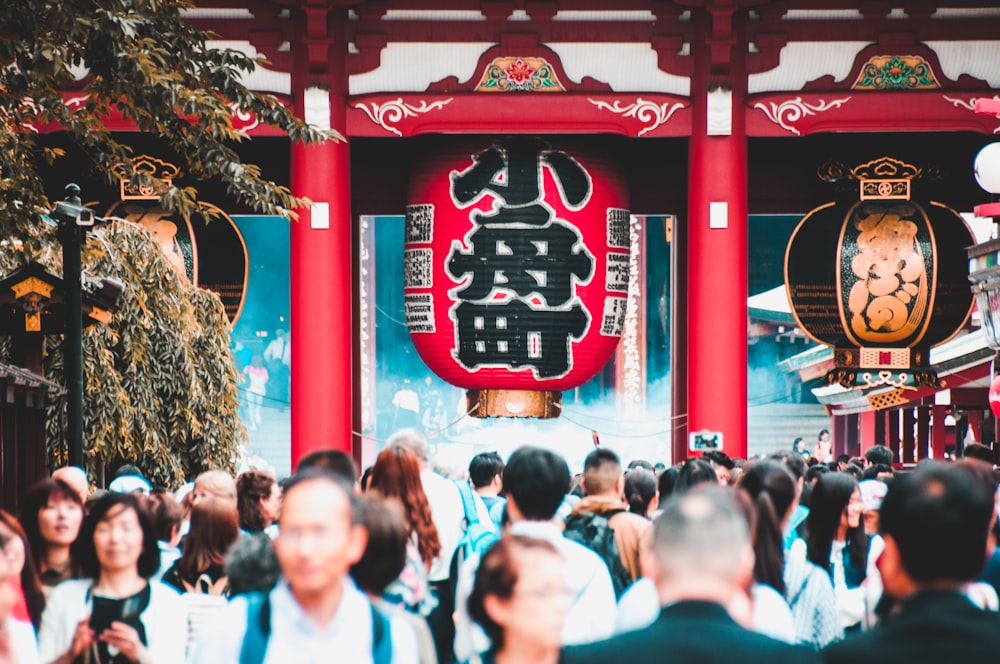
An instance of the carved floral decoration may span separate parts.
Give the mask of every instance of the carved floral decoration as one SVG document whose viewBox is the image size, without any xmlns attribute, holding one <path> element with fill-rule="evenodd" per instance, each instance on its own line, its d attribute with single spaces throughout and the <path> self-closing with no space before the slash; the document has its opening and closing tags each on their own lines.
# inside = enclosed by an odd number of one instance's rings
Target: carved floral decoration
<svg viewBox="0 0 1000 664">
<path fill-rule="evenodd" d="M 935 78 L 931 67 L 922 57 L 913 55 L 895 56 L 883 56 L 871 57 L 862 69 L 852 89 L 887 90 L 904 90 L 935 89 L 941 87 Z"/>
<path fill-rule="evenodd" d="M 508 57 L 496 57 L 486 68 L 482 78 L 474 90 L 478 92 L 564 92 L 565 88 L 559 80 L 552 67 L 544 58 L 534 57 Z"/>
</svg>

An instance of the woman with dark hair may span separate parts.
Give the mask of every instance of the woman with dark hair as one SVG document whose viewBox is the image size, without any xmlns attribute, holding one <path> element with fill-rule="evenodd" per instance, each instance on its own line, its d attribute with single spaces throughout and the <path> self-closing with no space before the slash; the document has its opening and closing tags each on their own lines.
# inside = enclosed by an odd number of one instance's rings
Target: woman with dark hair
<svg viewBox="0 0 1000 664">
<path fill-rule="evenodd" d="M 740 478 L 738 486 L 754 506 L 751 525 L 755 557 L 754 616 L 756 629 L 772 636 L 779 636 L 764 628 L 781 609 L 791 611 L 791 638 L 784 639 L 820 649 L 843 636 L 835 608 L 836 602 L 831 582 L 825 571 L 801 557 L 785 561 L 783 547 L 783 533 L 796 507 L 797 484 L 791 473 L 781 464 L 771 461 L 762 461 L 748 465 Z M 782 594 L 787 605 L 772 611 L 765 610 L 761 601 L 769 588 Z"/>
<path fill-rule="evenodd" d="M 60 480 L 47 479 L 39 482 L 30 488 L 24 498 L 19 519 L 27 538 L 31 554 L 46 595 L 55 586 L 66 579 L 78 577 L 80 573 L 79 563 L 74 557 L 71 546 L 78 536 L 84 515 L 84 508 L 79 495 L 74 489 Z"/>
<path fill-rule="evenodd" d="M 0 539 L 6 542 L 4 550 L 11 563 L 12 571 L 11 581 L 16 585 L 16 601 L 13 611 L 13 618 L 30 622 L 36 631 L 39 627 L 42 613 L 45 606 L 45 595 L 32 558 L 29 554 L 30 550 L 27 537 L 20 523 L 10 514 L 5 511 L 0 511 Z"/>
<path fill-rule="evenodd" d="M 796 437 L 793 442 L 792 452 L 806 459 L 810 456 L 810 452 L 807 448 L 804 439 L 801 437 Z"/>
<path fill-rule="evenodd" d="M 834 587 L 841 626 L 847 631 L 870 627 L 874 621 L 874 608 L 882 592 L 881 578 L 875 564 L 884 549 L 884 542 L 879 535 L 867 536 L 861 520 L 862 510 L 861 494 L 856 479 L 844 473 L 830 472 L 821 476 L 812 491 L 807 526 L 808 530 L 806 556 L 810 562 L 828 571 Z"/>
<path fill-rule="evenodd" d="M 259 470 L 250 470 L 241 474 L 236 480 L 239 528 L 249 534 L 264 531 L 273 532 L 272 525 L 279 517 L 281 501 L 281 489 L 274 474 Z"/>
<path fill-rule="evenodd" d="M 152 492 L 148 498 L 146 505 L 156 530 L 160 552 L 160 562 L 159 569 L 152 579 L 158 581 L 162 580 L 163 573 L 167 571 L 181 555 L 179 544 L 181 540 L 181 528 L 185 515 L 185 508 L 177 501 L 169 490 L 157 489 Z"/>
<path fill-rule="evenodd" d="M 659 498 L 658 502 L 662 504 L 673 494 L 679 477 L 679 466 L 675 465 L 664 469 L 659 475 L 657 479 L 657 485 Z"/>
<path fill-rule="evenodd" d="M 407 561 L 408 527 L 398 501 L 389 501 L 371 494 L 359 499 L 356 511 L 360 522 L 367 532 L 368 540 L 363 556 L 351 567 L 350 573 L 358 587 L 367 593 L 371 602 L 390 615 L 399 615 L 409 624 L 417 638 L 420 664 L 439 664 L 433 638 L 425 618 L 408 611 L 398 610 L 398 607 L 384 597 L 385 590 L 399 577 Z"/>
<path fill-rule="evenodd" d="M 401 504 L 408 528 L 407 562 L 399 578 L 386 589 L 385 597 L 395 599 L 409 609 L 427 617 L 437 603 L 428 587 L 428 572 L 432 563 L 442 549 L 436 526 L 431 518 L 431 510 L 421 482 L 419 461 L 413 453 L 401 446 L 390 446 L 379 454 L 372 469 L 369 488 L 386 498 L 396 500 Z"/>
<path fill-rule="evenodd" d="M 195 642 L 200 632 L 221 609 L 226 606 L 231 591 L 229 579 L 224 569 L 225 555 L 239 537 L 239 530 L 237 516 L 230 502 L 223 499 L 208 497 L 196 502 L 192 508 L 190 529 L 184 541 L 181 557 L 163 574 L 162 581 L 182 593 L 188 619 L 186 638 L 189 647 Z"/>
<path fill-rule="evenodd" d="M 653 473 L 641 467 L 636 467 L 626 472 L 625 476 L 624 491 L 629 507 L 629 511 L 640 515 L 649 518 L 658 506 L 657 480 Z"/>
<path fill-rule="evenodd" d="M 492 649 L 481 657 L 482 664 L 504 664 L 513 663 L 554 664 L 558 661 L 563 624 L 573 600 L 564 583 L 563 559 L 553 544 L 544 539 L 514 535 L 505 535 L 488 549 L 481 559 L 467 605 L 469 614 L 484 630 L 490 638 Z"/>
<path fill-rule="evenodd" d="M 180 592 L 201 592 L 226 596 L 228 592 L 228 582 L 223 569 L 226 553 L 240 535 L 236 514 L 228 501 L 215 498 L 206 498 L 197 502 L 192 509 L 190 529 L 184 541 L 182 555 L 163 576 L 163 582 L 172 586 Z"/>
<path fill-rule="evenodd" d="M 39 637 L 41 661 L 71 664 L 81 657 L 90 662 L 117 664 L 127 662 L 170 664 L 183 661 L 187 622 L 185 609 L 178 595 L 164 584 L 148 582 L 160 563 L 155 527 L 136 495 L 110 493 L 98 501 L 84 522 L 73 548 L 85 578 L 63 582 L 53 591 L 43 614 Z"/>
<path fill-rule="evenodd" d="M 699 458 L 688 459 L 679 467 L 677 479 L 673 489 L 673 493 L 678 495 L 682 494 L 701 483 L 719 483 L 718 476 L 709 462 Z"/>
</svg>

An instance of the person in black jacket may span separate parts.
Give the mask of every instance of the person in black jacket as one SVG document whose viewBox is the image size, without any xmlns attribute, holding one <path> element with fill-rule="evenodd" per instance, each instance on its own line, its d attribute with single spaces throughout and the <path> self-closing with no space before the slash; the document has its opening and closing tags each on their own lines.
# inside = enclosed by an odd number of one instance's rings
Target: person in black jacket
<svg viewBox="0 0 1000 664">
<path fill-rule="evenodd" d="M 983 566 L 987 550 L 987 536 L 994 514 L 993 485 L 989 478 L 981 478 L 966 462 L 947 466 L 931 462 L 906 475 L 897 476 L 891 484 L 880 511 L 880 528 L 886 547 L 879 561 L 885 592 L 896 606 L 880 625 L 870 631 L 832 646 L 824 652 L 825 661 L 831 664 L 942 662 L 962 662 L 966 664 L 995 661 L 1000 650 L 1000 616 L 983 611 L 972 604 L 962 590 L 966 583 L 976 578 Z"/>
<path fill-rule="evenodd" d="M 651 626 L 591 645 L 565 648 L 560 659 L 561 664 L 594 664 L 610 662 L 651 661 L 758 664 L 804 664 L 819 661 L 819 655 L 809 649 L 784 643 L 746 629 L 734 616 L 746 625 L 750 615 L 749 591 L 753 578 L 754 557 L 746 518 L 737 505 L 732 489 L 715 485 L 698 487 L 667 502 L 654 528 L 653 554 L 657 585 L 663 609 L 658 619 Z"/>
</svg>

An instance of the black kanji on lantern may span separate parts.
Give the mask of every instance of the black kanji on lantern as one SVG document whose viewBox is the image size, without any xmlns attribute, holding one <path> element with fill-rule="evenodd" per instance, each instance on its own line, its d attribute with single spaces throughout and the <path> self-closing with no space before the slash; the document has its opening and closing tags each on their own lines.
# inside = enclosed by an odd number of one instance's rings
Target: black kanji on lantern
<svg viewBox="0 0 1000 664">
<path fill-rule="evenodd" d="M 564 375 L 570 370 L 570 338 L 582 339 L 591 317 L 579 303 L 566 310 L 536 309 L 516 298 L 500 304 L 479 304 L 463 302 L 453 309 L 457 320 L 458 340 L 457 359 L 465 366 L 473 368 L 483 365 L 499 365 L 513 368 L 533 367 L 539 378 L 551 378 Z"/>
<path fill-rule="evenodd" d="M 519 137 L 506 140 L 474 156 L 474 165 L 460 173 L 453 173 L 451 191 L 456 202 L 463 207 L 488 194 L 495 196 L 502 204 L 491 214 L 472 213 L 472 221 L 482 224 L 497 224 L 520 223 L 531 225 L 543 225 L 552 219 L 552 210 L 544 201 L 542 182 L 544 165 L 551 170 L 565 204 L 573 210 L 585 205 L 591 194 L 591 179 L 581 165 L 565 153 L 548 149 L 545 142 L 533 138 Z"/>
<path fill-rule="evenodd" d="M 472 274 L 471 282 L 459 293 L 462 301 L 479 301 L 489 296 L 495 288 L 507 289 L 524 298 L 537 292 L 549 307 L 563 305 L 574 295 L 573 278 L 585 283 L 591 277 L 594 267 L 594 259 L 582 245 L 582 238 L 577 230 L 560 221 L 555 221 L 544 227 L 513 231 L 506 227 L 480 226 L 467 237 L 471 252 L 454 251 L 446 264 L 450 274 L 457 282 L 466 274 Z M 582 247 L 573 250 L 579 242 Z"/>
<path fill-rule="evenodd" d="M 547 168 L 555 181 L 562 201 L 569 210 L 578 210 L 588 203 L 592 189 L 590 176 L 577 161 L 564 153 L 552 150 L 542 140 L 518 137 L 497 144 L 473 157 L 474 164 L 461 173 L 452 173 L 451 196 L 460 207 L 466 207 L 488 195 L 495 199 L 490 213 L 475 211 L 469 217 L 476 227 L 464 238 L 467 251 L 455 245 L 445 266 L 456 283 L 471 275 L 453 295 L 459 303 L 451 309 L 456 323 L 456 359 L 470 370 L 483 365 L 533 369 L 538 379 L 564 376 L 572 367 L 571 339 L 582 339 L 592 318 L 575 293 L 575 284 L 590 281 L 596 265 L 578 229 L 565 220 L 556 219 L 553 207 L 545 202 L 544 173 Z"/>
</svg>

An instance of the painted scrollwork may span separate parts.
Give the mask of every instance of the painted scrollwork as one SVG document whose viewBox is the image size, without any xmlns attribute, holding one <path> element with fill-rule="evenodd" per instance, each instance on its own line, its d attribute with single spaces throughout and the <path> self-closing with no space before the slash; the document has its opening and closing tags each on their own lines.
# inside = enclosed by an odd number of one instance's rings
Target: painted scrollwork
<svg viewBox="0 0 1000 664">
<path fill-rule="evenodd" d="M 636 98 L 635 102 L 623 106 L 621 101 L 615 100 L 612 104 L 601 100 L 587 99 L 600 109 L 612 112 L 630 118 L 634 118 L 647 125 L 636 136 L 641 136 L 659 127 L 667 122 L 676 111 L 685 108 L 685 104 L 679 102 L 672 105 L 668 102 L 660 104 L 641 98 Z"/>
<path fill-rule="evenodd" d="M 754 108 L 761 110 L 770 121 L 797 135 L 802 134 L 793 124 L 805 117 L 840 107 L 852 98 L 847 97 L 830 101 L 820 100 L 816 105 L 803 101 L 801 96 L 778 103 L 773 101 L 767 104 L 762 102 L 755 104 Z"/>
<path fill-rule="evenodd" d="M 966 99 L 951 97 L 946 95 L 941 95 L 944 99 L 952 104 L 953 106 L 963 108 L 971 112 L 975 112 L 975 105 L 979 98 L 973 97 Z M 1000 124 L 993 131 L 994 134 L 1000 134 Z M 1000 101 L 1000 96 L 995 95 L 991 98 L 995 101 Z M 996 117 L 1000 120 L 1000 114 Z"/>
<path fill-rule="evenodd" d="M 394 125 L 403 119 L 436 110 L 440 110 L 454 99 L 451 98 L 428 103 L 426 100 L 422 100 L 419 105 L 405 103 L 401 97 L 381 104 L 373 102 L 368 105 L 361 103 L 355 104 L 354 108 L 361 110 L 375 123 L 398 136 L 403 136 L 402 132 Z"/>
</svg>

